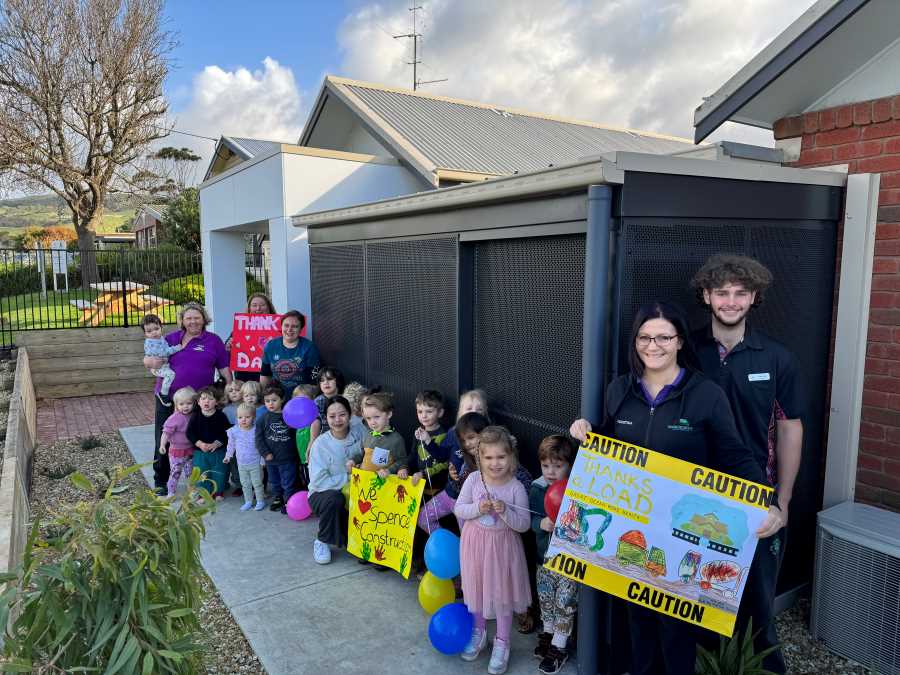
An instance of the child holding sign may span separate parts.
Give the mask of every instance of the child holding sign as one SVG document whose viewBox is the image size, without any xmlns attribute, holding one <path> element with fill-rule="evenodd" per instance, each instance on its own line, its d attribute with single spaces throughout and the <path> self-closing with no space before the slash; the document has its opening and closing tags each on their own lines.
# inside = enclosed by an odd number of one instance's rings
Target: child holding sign
<svg viewBox="0 0 900 675">
<path fill-rule="evenodd" d="M 392 473 L 395 474 L 407 465 L 407 454 L 405 442 L 401 434 L 390 427 L 390 422 L 394 407 L 392 395 L 386 392 L 379 392 L 365 396 L 363 403 L 363 414 L 369 430 L 363 439 L 363 459 L 360 468 L 369 471 L 375 471 L 383 478 Z"/>
<path fill-rule="evenodd" d="M 531 593 L 523 544 L 519 534 L 529 529 L 528 497 L 524 487 L 515 477 L 518 463 L 515 438 L 504 427 L 488 426 L 480 435 L 478 454 L 479 470 L 472 473 L 466 480 L 454 509 L 455 515 L 465 521 L 462 532 L 460 553 L 463 594 L 466 607 L 475 615 L 475 626 L 469 643 L 461 655 L 463 660 L 474 661 L 487 644 L 486 619 L 497 618 L 497 630 L 487 672 L 497 675 L 506 672 L 509 656 L 509 639 L 514 613 L 525 613 L 531 602 Z"/>
</svg>

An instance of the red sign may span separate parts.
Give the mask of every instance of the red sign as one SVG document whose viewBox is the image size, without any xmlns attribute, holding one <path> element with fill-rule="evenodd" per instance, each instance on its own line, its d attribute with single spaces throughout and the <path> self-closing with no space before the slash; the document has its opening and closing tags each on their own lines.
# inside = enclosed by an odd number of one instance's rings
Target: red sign
<svg viewBox="0 0 900 675">
<path fill-rule="evenodd" d="M 232 334 L 230 368 L 234 370 L 249 372 L 260 372 L 264 346 L 272 338 L 281 336 L 281 314 L 261 314 L 235 313 Z M 306 329 L 305 324 L 300 336 L 306 336 Z"/>
</svg>

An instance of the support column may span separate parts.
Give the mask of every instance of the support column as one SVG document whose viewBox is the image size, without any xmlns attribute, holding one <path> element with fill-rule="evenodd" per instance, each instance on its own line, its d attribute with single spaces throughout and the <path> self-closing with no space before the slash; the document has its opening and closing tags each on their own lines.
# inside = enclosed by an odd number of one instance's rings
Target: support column
<svg viewBox="0 0 900 675">
<path fill-rule="evenodd" d="M 206 307 L 213 319 L 212 330 L 224 340 L 231 332 L 234 312 L 246 311 L 245 243 L 242 232 L 206 230 L 201 233 L 202 262 L 205 292 Z"/>
<path fill-rule="evenodd" d="M 307 336 L 312 336 L 310 265 L 309 247 L 306 229 L 293 227 L 290 217 L 269 219 L 269 236 L 271 244 L 271 273 L 272 299 L 279 313 L 295 308 L 308 318 Z"/>
</svg>

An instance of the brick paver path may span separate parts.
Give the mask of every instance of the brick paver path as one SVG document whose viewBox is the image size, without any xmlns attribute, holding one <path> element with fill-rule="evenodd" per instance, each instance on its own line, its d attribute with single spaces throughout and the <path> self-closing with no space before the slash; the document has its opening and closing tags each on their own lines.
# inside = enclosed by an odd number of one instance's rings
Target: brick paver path
<svg viewBox="0 0 900 675">
<path fill-rule="evenodd" d="M 154 394 L 149 393 L 130 393 L 43 400 L 38 403 L 37 420 L 38 442 L 49 443 L 59 440 L 117 430 L 122 427 L 150 424 L 154 422 Z"/>
</svg>

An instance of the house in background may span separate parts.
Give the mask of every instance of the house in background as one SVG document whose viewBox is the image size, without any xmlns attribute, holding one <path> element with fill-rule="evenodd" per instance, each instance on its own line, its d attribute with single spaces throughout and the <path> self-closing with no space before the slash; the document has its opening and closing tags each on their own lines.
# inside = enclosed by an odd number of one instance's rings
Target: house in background
<svg viewBox="0 0 900 675">
<path fill-rule="evenodd" d="M 233 273 L 244 266 L 245 234 L 263 235 L 269 241 L 271 253 L 270 269 L 273 300 L 278 309 L 296 308 L 310 316 L 309 249 L 304 229 L 290 227 L 293 215 L 342 207 L 539 169 L 618 149 L 663 155 L 693 150 L 691 140 L 591 123 L 329 76 L 325 79 L 297 144 L 224 136 L 220 141 L 200 189 L 201 215 L 201 243 L 207 300 L 217 333 L 228 334 L 232 314 L 244 306 L 246 291 L 244 276 Z"/>
<path fill-rule="evenodd" d="M 134 235 L 134 240 L 136 248 L 154 248 L 158 246 L 162 238 L 162 222 L 164 217 L 165 205 L 157 204 L 146 204 L 141 206 L 133 222 L 132 231 Z"/>
</svg>

